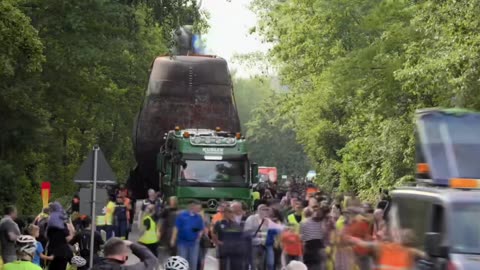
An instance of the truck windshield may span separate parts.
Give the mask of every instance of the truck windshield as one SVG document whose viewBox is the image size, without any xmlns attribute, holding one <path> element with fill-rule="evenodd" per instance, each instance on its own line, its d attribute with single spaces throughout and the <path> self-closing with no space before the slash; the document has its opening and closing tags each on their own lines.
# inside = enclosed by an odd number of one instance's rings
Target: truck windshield
<svg viewBox="0 0 480 270">
<path fill-rule="evenodd" d="M 452 219 L 451 234 L 452 252 L 456 253 L 475 254 L 480 254 L 480 224 L 477 222 L 480 211 L 480 204 L 458 204 L 453 207 L 452 215 Z"/>
<path fill-rule="evenodd" d="M 246 183 L 246 175 L 247 173 L 245 161 L 216 161 L 194 160 L 185 160 L 186 166 L 180 168 L 180 180 L 197 183 L 231 183 L 242 184 Z"/>
</svg>

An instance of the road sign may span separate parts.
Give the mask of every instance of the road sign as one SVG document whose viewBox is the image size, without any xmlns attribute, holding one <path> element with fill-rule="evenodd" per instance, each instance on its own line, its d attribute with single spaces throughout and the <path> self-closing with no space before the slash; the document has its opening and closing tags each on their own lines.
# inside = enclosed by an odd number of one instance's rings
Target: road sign
<svg viewBox="0 0 480 270">
<path fill-rule="evenodd" d="M 87 158 L 83 163 L 74 178 L 75 183 L 92 183 L 91 200 L 91 209 L 92 231 L 95 231 L 96 219 L 96 208 L 97 188 L 97 184 L 116 184 L 116 178 L 111 168 L 105 158 L 102 152 L 98 146 L 94 146 L 92 151 Z M 95 234 L 91 232 L 90 243 L 90 250 L 89 265 L 93 265 L 94 249 L 94 238 Z"/>
<path fill-rule="evenodd" d="M 97 181 L 96 179 L 97 184 L 108 184 L 113 185 L 117 183 L 116 177 L 112 169 L 109 165 L 102 151 L 98 147 L 97 176 Z M 86 160 L 82 164 L 80 168 L 74 178 L 75 183 L 84 184 L 93 182 L 94 158 L 94 151 L 89 153 L 89 154 Z"/>
<path fill-rule="evenodd" d="M 80 189 L 79 193 L 80 201 L 79 213 L 83 215 L 91 215 L 91 199 L 92 187 L 84 187 Z M 96 192 L 96 196 L 95 213 L 98 215 L 104 215 L 103 210 L 107 203 L 108 203 L 109 197 L 107 188 L 103 187 L 97 187 Z"/>
</svg>

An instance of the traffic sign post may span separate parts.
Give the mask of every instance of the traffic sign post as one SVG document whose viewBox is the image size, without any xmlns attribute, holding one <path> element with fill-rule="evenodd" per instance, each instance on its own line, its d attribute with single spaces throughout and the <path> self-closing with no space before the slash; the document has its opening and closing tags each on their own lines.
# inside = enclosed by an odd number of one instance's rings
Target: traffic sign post
<svg viewBox="0 0 480 270">
<path fill-rule="evenodd" d="M 74 178 L 74 182 L 79 184 L 83 184 L 88 183 L 92 184 L 91 201 L 91 218 L 92 222 L 91 226 L 90 247 L 90 253 L 89 264 L 91 268 L 93 266 L 94 248 L 94 243 L 96 227 L 96 212 L 97 184 L 116 184 L 116 178 L 112 170 L 99 147 L 95 145 L 92 151 L 87 158 L 83 163 Z"/>
<path fill-rule="evenodd" d="M 96 226 L 96 222 L 94 222 L 96 219 L 95 207 L 96 199 L 97 176 L 98 164 L 98 154 L 99 148 L 98 146 L 94 146 L 93 152 L 94 150 L 93 173 L 93 182 L 92 193 L 91 198 L 92 196 L 91 218 L 92 222 L 91 228 L 90 245 L 90 251 L 89 266 L 91 267 L 93 266 L 94 250 L 94 245 Z"/>
</svg>

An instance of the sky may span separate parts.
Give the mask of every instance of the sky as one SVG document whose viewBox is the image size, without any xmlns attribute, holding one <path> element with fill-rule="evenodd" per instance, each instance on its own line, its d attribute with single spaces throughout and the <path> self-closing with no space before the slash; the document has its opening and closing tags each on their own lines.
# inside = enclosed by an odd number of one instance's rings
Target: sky
<svg viewBox="0 0 480 270">
<path fill-rule="evenodd" d="M 236 70 L 236 75 L 240 77 L 247 77 L 255 74 L 256 72 L 237 64 L 231 62 L 233 54 L 243 54 L 258 51 L 266 52 L 270 46 L 261 42 L 259 37 L 248 34 L 250 28 L 256 25 L 257 18 L 254 13 L 249 10 L 248 6 L 253 0 L 203 0 L 202 8 L 210 13 L 210 18 L 209 20 L 210 28 L 209 32 L 203 37 L 206 39 L 206 53 L 216 55 L 225 58 L 228 62 L 231 70 Z"/>
</svg>

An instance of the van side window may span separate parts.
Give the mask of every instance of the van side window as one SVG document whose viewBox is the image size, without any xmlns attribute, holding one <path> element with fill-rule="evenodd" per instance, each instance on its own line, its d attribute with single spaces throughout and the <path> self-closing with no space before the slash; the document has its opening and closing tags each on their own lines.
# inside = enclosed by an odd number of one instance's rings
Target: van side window
<svg viewBox="0 0 480 270">
<path fill-rule="evenodd" d="M 429 202 L 416 198 L 395 198 L 395 204 L 398 208 L 398 216 L 401 229 L 402 228 L 411 229 L 414 231 L 416 240 L 415 245 L 418 248 L 423 249 L 424 245 L 425 235 L 426 231 L 430 229 L 428 221 L 429 213 L 431 205 Z"/>
</svg>

